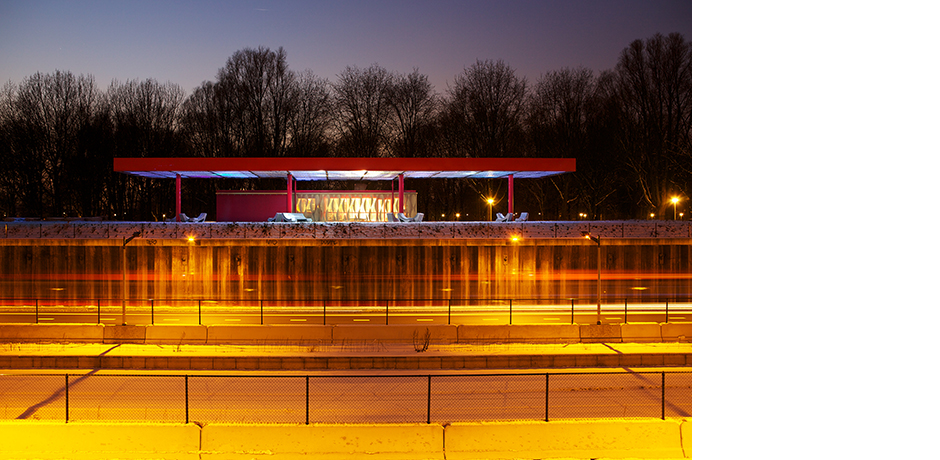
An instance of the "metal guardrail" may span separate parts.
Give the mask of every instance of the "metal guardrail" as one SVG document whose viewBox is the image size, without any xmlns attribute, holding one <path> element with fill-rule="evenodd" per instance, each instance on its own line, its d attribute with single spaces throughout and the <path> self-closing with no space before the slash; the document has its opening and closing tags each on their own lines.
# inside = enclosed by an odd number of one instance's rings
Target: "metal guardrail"
<svg viewBox="0 0 940 460">
<path fill-rule="evenodd" d="M 126 310 L 132 314 L 150 314 L 150 324 L 156 324 L 157 314 L 190 314 L 196 321 L 176 323 L 203 325 L 203 313 L 249 314 L 258 318 L 258 324 L 265 324 L 265 313 L 292 313 L 321 319 L 323 325 L 332 324 L 328 319 L 355 313 L 384 316 L 386 326 L 392 313 L 446 313 L 448 325 L 459 314 L 486 312 L 502 313 L 508 316 L 508 324 L 513 324 L 513 312 L 550 311 L 555 314 L 562 312 L 570 315 L 570 324 L 575 324 L 576 311 L 583 316 L 593 313 L 597 307 L 596 298 L 545 299 L 541 298 L 475 298 L 471 299 L 396 299 L 340 300 L 321 299 L 293 300 L 264 299 L 252 300 L 200 299 L 162 299 L 128 300 Z M 121 314 L 122 299 L 76 299 L 0 298 L 0 313 L 32 314 L 35 323 L 39 323 L 43 314 L 71 314 L 87 316 L 93 320 L 72 322 L 100 324 L 103 309 L 108 315 Z M 673 295 L 659 299 L 649 299 L 645 302 L 635 302 L 635 297 L 608 298 L 600 305 L 605 315 L 622 314 L 624 323 L 628 323 L 628 312 L 660 312 L 667 323 L 671 312 L 691 313 L 691 295 L 682 296 Z"/>
<path fill-rule="evenodd" d="M 540 420 L 691 417 L 692 407 L 692 371 L 573 373 L 344 376 L 305 375 L 243 376 L 239 375 L 99 375 L 94 372 L 85 374 L 0 375 L 0 419 L 62 419 L 69 421 L 197 422 L 306 424 L 315 423 L 445 423 L 463 421 Z"/>
</svg>

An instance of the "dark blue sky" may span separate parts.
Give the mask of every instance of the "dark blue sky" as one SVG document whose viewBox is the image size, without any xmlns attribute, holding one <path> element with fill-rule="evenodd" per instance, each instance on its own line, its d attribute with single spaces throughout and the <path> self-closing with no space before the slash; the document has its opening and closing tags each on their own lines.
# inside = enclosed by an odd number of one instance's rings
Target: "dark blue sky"
<svg viewBox="0 0 940 460">
<path fill-rule="evenodd" d="M 103 89 L 113 80 L 148 79 L 176 83 L 188 92 L 205 80 L 213 80 L 217 71 L 235 51 L 248 47 L 285 48 L 291 70 L 309 70 L 332 81 L 347 66 L 365 67 L 375 63 L 397 73 L 407 73 L 416 68 L 429 76 L 437 91 L 443 93 L 454 78 L 478 59 L 501 59 L 532 83 L 547 71 L 583 66 L 597 72 L 614 67 L 620 51 L 635 39 L 644 39 L 656 33 L 679 32 L 692 41 L 692 2 L 688 0 L 635 1 L 631 0 L 527 1 L 520 0 L 426 1 L 284 1 L 260 0 L 190 1 L 101 1 L 0 0 L 0 83 L 18 83 L 31 74 L 65 70 L 94 76 Z"/>
</svg>

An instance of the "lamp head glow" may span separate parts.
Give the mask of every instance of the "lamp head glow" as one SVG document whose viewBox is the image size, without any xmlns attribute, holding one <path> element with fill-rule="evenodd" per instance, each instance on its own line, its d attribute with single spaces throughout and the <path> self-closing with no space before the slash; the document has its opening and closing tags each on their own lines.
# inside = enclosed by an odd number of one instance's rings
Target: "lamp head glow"
<svg viewBox="0 0 940 460">
<path fill-rule="evenodd" d="M 672 197 L 671 200 L 672 203 L 674 204 L 678 203 L 679 199 L 678 197 Z"/>
<path fill-rule="evenodd" d="M 196 236 L 191 235 L 187 236 L 187 240 L 189 243 L 193 243 L 195 241 L 195 237 Z"/>
<path fill-rule="evenodd" d="M 512 242 L 517 242 L 521 239 L 520 238 L 518 235 L 511 235 L 510 239 L 511 239 Z"/>
<path fill-rule="evenodd" d="M 487 201 L 488 204 L 492 205 L 494 203 L 494 199 L 492 198 L 488 198 Z"/>
</svg>

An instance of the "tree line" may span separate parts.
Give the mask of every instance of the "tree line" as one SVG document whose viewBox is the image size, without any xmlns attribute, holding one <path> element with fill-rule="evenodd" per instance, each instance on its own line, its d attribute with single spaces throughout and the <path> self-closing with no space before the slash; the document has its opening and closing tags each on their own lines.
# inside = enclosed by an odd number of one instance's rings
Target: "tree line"
<svg viewBox="0 0 940 460">
<path fill-rule="evenodd" d="M 577 172 L 547 178 L 516 181 L 515 207 L 536 219 L 624 219 L 671 215 L 669 197 L 682 196 L 684 210 L 690 209 L 692 178 L 692 44 L 675 32 L 634 41 L 622 51 L 614 67 L 597 74 L 586 68 L 566 68 L 545 73 L 532 85 L 502 60 L 479 60 L 463 70 L 441 95 L 420 71 L 399 75 L 377 65 L 361 68 L 350 65 L 331 82 L 308 71 L 290 70 L 285 49 L 247 48 L 234 53 L 211 81 L 205 81 L 188 95 L 176 84 L 150 80 L 113 81 L 105 91 L 99 90 L 93 77 L 62 71 L 34 74 L 18 84 L 7 82 L 0 95 L 0 213 L 4 216 L 57 217 L 104 216 L 109 219 L 158 220 L 175 211 L 173 180 L 134 177 L 113 172 L 114 157 L 565 157 L 577 159 Z M 418 191 L 419 208 L 430 220 L 452 219 L 456 212 L 475 220 L 485 220 L 487 197 L 495 197 L 505 210 L 506 180 L 424 179 L 405 183 Z M 184 207 L 213 214 L 216 189 L 285 189 L 284 180 L 184 180 Z M 356 184 L 335 181 L 304 188 L 349 189 Z M 373 182 L 367 188 L 390 189 L 393 185 Z"/>
</svg>

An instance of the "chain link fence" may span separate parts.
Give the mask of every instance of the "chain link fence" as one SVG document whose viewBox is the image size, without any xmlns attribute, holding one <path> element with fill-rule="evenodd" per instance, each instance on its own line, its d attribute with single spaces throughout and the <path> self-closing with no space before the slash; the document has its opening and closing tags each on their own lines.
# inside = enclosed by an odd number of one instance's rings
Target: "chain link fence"
<svg viewBox="0 0 940 460">
<path fill-rule="evenodd" d="M 579 419 L 691 417 L 692 413 L 692 375 L 690 371 L 514 374 L 351 376 L 311 376 L 141 375 L 98 374 L 94 371 L 87 374 L 0 375 L 0 419 L 29 419 L 83 421 L 243 423 L 307 424 L 312 423 L 444 423 L 464 421 L 553 420 Z"/>
</svg>

